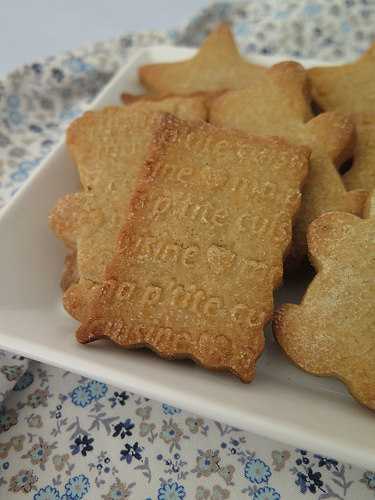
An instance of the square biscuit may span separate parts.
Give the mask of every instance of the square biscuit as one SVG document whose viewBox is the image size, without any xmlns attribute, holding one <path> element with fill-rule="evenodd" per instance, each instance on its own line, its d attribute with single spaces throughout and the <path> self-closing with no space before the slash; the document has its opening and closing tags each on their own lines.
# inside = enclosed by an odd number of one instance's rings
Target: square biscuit
<svg viewBox="0 0 375 500">
<path fill-rule="evenodd" d="M 169 115 L 163 133 L 153 147 L 143 169 L 143 177 L 132 199 L 128 219 L 120 235 L 116 252 L 105 273 L 105 281 L 92 300 L 87 316 L 77 333 L 77 339 L 84 344 L 106 336 L 124 347 L 148 346 L 165 358 L 190 357 L 207 368 L 231 370 L 244 381 L 249 381 L 254 377 L 256 361 L 264 347 L 263 328 L 271 316 L 273 307 L 273 290 L 281 281 L 283 256 L 290 242 L 292 219 L 299 206 L 301 185 L 307 173 L 309 150 L 292 146 L 279 139 L 263 139 L 247 136 L 239 132 L 219 129 L 203 122 L 187 123 Z"/>
</svg>

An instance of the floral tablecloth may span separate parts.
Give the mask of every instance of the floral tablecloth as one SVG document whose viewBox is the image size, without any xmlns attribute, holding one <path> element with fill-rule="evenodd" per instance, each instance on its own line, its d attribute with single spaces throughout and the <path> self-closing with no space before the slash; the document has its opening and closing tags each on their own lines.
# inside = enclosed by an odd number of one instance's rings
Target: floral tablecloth
<svg viewBox="0 0 375 500">
<path fill-rule="evenodd" d="M 366 500 L 375 497 L 375 473 L 340 463 L 334 459 L 265 439 L 220 423 L 189 414 L 171 406 L 148 400 L 140 396 L 5 352 L 0 352 L 0 499 L 28 498 L 43 500 L 103 499 L 176 500 L 186 499 L 215 500 L 249 498 L 256 500 L 292 500 L 297 498 Z M 118 40 L 102 43 L 20 68 L 0 83 L 0 206 L 5 205 L 62 134 L 67 123 L 82 110 L 132 52 L 142 46 L 167 43 L 197 45 L 213 25 L 222 20 L 231 22 L 243 53 L 280 54 L 290 57 L 306 57 L 330 60 L 356 57 L 375 39 L 375 4 L 369 0 L 254 1 L 246 3 L 217 3 L 200 13 L 180 32 L 153 33 L 126 35 Z"/>
</svg>

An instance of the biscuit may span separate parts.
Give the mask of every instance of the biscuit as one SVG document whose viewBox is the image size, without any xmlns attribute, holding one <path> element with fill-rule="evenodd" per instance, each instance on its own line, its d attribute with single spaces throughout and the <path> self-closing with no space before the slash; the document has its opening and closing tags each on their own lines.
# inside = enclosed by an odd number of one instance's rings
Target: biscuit
<svg viewBox="0 0 375 500">
<path fill-rule="evenodd" d="M 375 69 L 375 44 L 373 44 L 359 59 L 352 63 L 336 66 L 315 67 L 308 70 L 308 75 L 312 83 L 312 94 L 315 101 L 322 110 L 336 110 L 347 113 L 358 112 L 375 112 L 375 95 L 374 91 Z"/>
<path fill-rule="evenodd" d="M 194 57 L 185 61 L 170 63 L 148 64 L 139 68 L 139 77 L 141 82 L 149 92 L 159 94 L 191 94 L 198 91 L 208 92 L 244 88 L 256 79 L 262 78 L 264 70 L 261 66 L 250 63 L 240 55 L 229 26 L 225 24 L 221 24 L 207 37 Z"/>
<path fill-rule="evenodd" d="M 144 158 L 158 120 L 154 124 L 156 116 L 146 110 L 133 110 L 127 107 L 109 107 L 97 112 L 87 112 L 82 116 L 71 123 L 66 134 L 66 142 L 69 152 L 78 168 L 81 184 L 85 191 L 95 190 L 98 183 L 101 190 L 103 185 L 114 187 L 122 178 L 127 169 L 128 164 L 139 163 L 140 157 Z"/>
<path fill-rule="evenodd" d="M 62 290 L 65 291 L 71 286 L 79 281 L 79 273 L 77 263 L 76 241 L 77 235 L 75 230 L 80 212 L 81 195 L 78 193 L 67 195 L 59 200 L 51 213 L 49 219 L 49 225 L 57 237 L 63 241 L 69 250 L 64 262 L 64 266 L 60 284 Z"/>
<path fill-rule="evenodd" d="M 355 141 L 355 128 L 349 117 L 335 112 L 325 113 L 311 119 L 309 88 L 306 72 L 300 64 L 293 62 L 284 62 L 271 67 L 266 73 L 266 78 L 261 82 L 255 82 L 246 89 L 227 92 L 212 102 L 210 110 L 209 121 L 218 126 L 234 128 L 253 134 L 265 136 L 281 136 L 293 144 L 309 146 L 312 150 L 309 173 L 304 187 L 302 204 L 294 228 L 291 261 L 297 263 L 306 252 L 306 233 L 309 223 L 324 212 L 336 210 L 358 213 L 362 210 L 363 197 L 360 192 L 348 193 L 336 168 L 351 156 Z"/>
<path fill-rule="evenodd" d="M 126 93 L 123 93 L 121 97 L 124 104 L 132 106 L 135 109 L 139 109 L 149 111 L 158 111 L 167 112 L 175 115 L 182 119 L 191 120 L 207 120 L 208 112 L 206 104 L 206 98 L 203 94 L 189 97 L 181 96 L 166 96 L 134 95 Z"/>
<path fill-rule="evenodd" d="M 102 281 L 105 266 L 112 256 L 118 233 L 127 214 L 128 205 L 140 168 L 145 160 L 149 147 L 159 134 L 165 115 L 161 113 L 154 113 L 122 107 L 86 113 L 69 127 L 67 134 L 67 143 L 79 171 L 83 188 L 81 192 L 67 195 L 58 201 L 49 218 L 50 226 L 58 238 L 62 240 L 73 253 L 70 257 L 62 279 L 62 285 L 65 289 L 64 298 L 64 305 L 70 314 L 77 319 L 83 319 L 85 312 L 86 296 L 95 283 Z M 70 276 L 74 276 L 74 283 L 68 288 Z M 77 269 L 74 268 L 74 255 L 77 256 Z"/>
<path fill-rule="evenodd" d="M 254 377 L 256 361 L 264 347 L 263 327 L 273 314 L 273 288 L 280 283 L 282 275 L 282 259 L 290 241 L 292 218 L 299 205 L 301 184 L 307 172 L 309 151 L 305 148 L 296 148 L 279 139 L 252 138 L 239 132 L 220 129 L 203 122 L 185 122 L 169 115 L 165 128 L 143 168 L 143 178 L 131 200 L 130 215 L 120 235 L 116 252 L 106 271 L 106 280 L 97 292 L 88 309 L 87 318 L 77 332 L 78 342 L 87 343 L 103 337 L 108 337 L 125 348 L 147 346 L 165 358 L 189 357 L 209 369 L 230 370 L 247 383 Z"/>
<path fill-rule="evenodd" d="M 273 328 L 277 340 L 290 359 L 305 371 L 318 375 L 337 377 L 345 383 L 354 397 L 369 408 L 375 410 L 375 309 L 374 305 L 375 291 L 375 192 L 368 201 L 367 216 L 364 220 L 347 213 L 335 212 L 324 214 L 310 225 L 308 236 L 310 257 L 317 274 L 307 290 L 300 305 L 286 304 L 275 314 Z"/>
<path fill-rule="evenodd" d="M 370 191 L 375 189 L 375 112 L 373 113 L 358 113 L 351 116 L 354 121 L 356 126 L 357 138 L 353 156 L 353 164 L 349 171 L 344 174 L 343 179 L 347 189 L 362 189 Z"/>
<path fill-rule="evenodd" d="M 207 120 L 207 107 L 205 103 L 206 99 L 203 95 L 195 96 L 191 98 L 177 97 L 159 98 L 157 103 L 152 102 L 146 97 L 133 96 L 129 94 L 124 94 L 126 102 L 138 102 L 132 107 L 132 111 L 138 110 L 146 112 L 151 111 L 168 111 L 182 118 L 193 120 Z M 72 236 L 71 225 L 78 226 L 74 222 L 73 217 L 78 217 L 80 210 L 79 206 L 81 195 L 77 194 L 75 195 L 69 195 L 58 203 L 55 210 L 55 223 L 52 223 L 56 231 L 57 236 L 65 241 L 66 245 L 70 248 L 75 248 L 75 243 L 76 237 L 73 237 L 73 245 L 69 240 Z M 72 125 L 68 132 L 68 136 L 67 140 L 73 156 L 78 163 L 82 181 L 85 189 L 91 189 L 88 168 L 92 170 L 93 166 L 89 161 L 81 161 L 80 151 L 76 151 L 75 144 L 76 139 L 74 137 L 76 125 Z M 69 284 L 72 279 L 77 283 L 78 270 L 76 262 L 76 252 L 75 252 L 66 257 L 65 265 L 61 282 L 61 286 L 64 291 L 69 288 Z M 79 287 L 69 292 L 69 297 L 78 292 Z M 65 213 L 59 215 L 56 219 L 56 212 L 62 208 Z M 128 162 L 132 164 L 134 160 L 130 157 Z M 94 259 L 92 263 L 97 264 L 97 259 Z M 106 117 L 111 120 L 111 113 Z M 65 235 L 60 233 L 65 230 Z M 76 214 L 72 212 L 75 208 Z M 79 129 L 82 131 L 82 124 Z"/>
<path fill-rule="evenodd" d="M 70 193 L 59 199 L 51 212 L 49 216 L 49 224 L 58 239 L 62 240 L 70 251 L 71 249 L 73 255 L 76 249 L 77 239 L 78 235 L 77 230 L 79 226 L 79 220 L 81 216 L 82 199 L 85 197 L 85 193 L 78 192 L 76 193 Z"/>
<path fill-rule="evenodd" d="M 193 92 L 189 94 L 180 95 L 176 94 L 131 94 L 125 92 L 121 94 L 121 99 L 125 105 L 134 104 L 140 101 L 147 102 L 157 102 L 165 100 L 172 98 L 189 99 L 193 99 L 197 98 L 199 101 L 203 101 L 206 108 L 206 113 L 208 113 L 208 109 L 211 102 L 225 92 L 225 90 L 220 90 L 211 92 L 205 91 L 199 91 Z M 187 119 L 177 113 L 172 113 L 182 119 Z"/>
<path fill-rule="evenodd" d="M 64 267 L 60 283 L 61 288 L 64 292 L 79 281 L 79 276 L 77 264 L 77 259 L 76 252 L 73 252 L 66 255 L 64 263 Z"/>
</svg>

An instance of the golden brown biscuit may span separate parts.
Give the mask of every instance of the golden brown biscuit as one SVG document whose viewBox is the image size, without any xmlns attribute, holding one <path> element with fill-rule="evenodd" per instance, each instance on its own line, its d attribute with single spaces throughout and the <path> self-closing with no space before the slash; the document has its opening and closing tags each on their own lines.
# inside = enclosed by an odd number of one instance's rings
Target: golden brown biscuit
<svg viewBox="0 0 375 500">
<path fill-rule="evenodd" d="M 78 191 L 77 193 L 70 193 L 59 199 L 49 216 L 49 225 L 57 237 L 64 242 L 68 249 L 73 250 L 72 254 L 76 252 L 78 234 L 77 231 L 79 227 L 79 222 L 82 215 L 82 207 L 83 205 L 82 200 L 87 194 Z"/>
<path fill-rule="evenodd" d="M 359 113 L 351 116 L 356 125 L 357 137 L 356 145 L 354 151 L 352 168 L 342 177 L 347 189 L 363 189 L 369 191 L 375 188 L 375 112 L 373 113 Z"/>
<path fill-rule="evenodd" d="M 368 203 L 367 217 L 364 221 L 350 214 L 339 212 L 332 212 L 323 215 L 312 223 L 309 229 L 308 238 L 311 261 L 317 272 L 302 301 L 301 305 L 285 304 L 275 315 L 273 327 L 276 338 L 288 356 L 299 366 L 310 373 L 337 377 L 345 382 L 353 396 L 367 406 L 375 411 L 375 210 L 375 193 Z"/>
<path fill-rule="evenodd" d="M 126 95 L 125 101 L 136 102 L 142 99 L 132 110 L 138 110 L 146 112 L 151 111 L 168 111 L 182 118 L 193 120 L 206 120 L 208 111 L 205 103 L 208 98 L 202 94 L 189 98 L 175 96 L 166 98 L 159 98 L 157 102 L 149 102 L 149 98 L 127 94 Z M 78 217 L 81 211 L 80 207 L 82 195 L 77 193 L 63 198 L 58 203 L 51 218 L 51 223 L 58 237 L 63 240 L 69 248 L 75 249 L 77 236 L 72 231 L 72 227 L 79 227 L 74 219 Z M 67 134 L 67 140 L 73 155 L 78 164 L 84 189 L 91 190 L 92 188 L 89 181 L 90 175 L 97 175 L 93 170 L 95 163 L 85 159 L 81 160 L 81 153 L 75 146 L 75 125 L 72 125 Z M 77 282 L 79 273 L 76 261 L 76 251 L 66 258 L 65 266 L 61 282 L 61 286 L 64 291 L 68 289 L 71 280 Z M 71 290 L 65 297 L 69 304 L 73 302 L 77 304 L 78 298 L 74 296 L 80 291 L 80 285 Z M 95 267 L 97 264 L 97 259 L 93 258 L 92 262 Z M 130 156 L 128 162 L 133 163 L 135 159 Z M 107 121 L 111 119 L 111 112 L 107 116 Z M 90 120 L 85 123 L 85 127 L 89 126 Z M 137 156 L 140 148 L 135 151 L 135 156 Z M 91 168 L 91 174 L 87 171 Z M 62 209 L 63 213 L 59 213 Z"/>
<path fill-rule="evenodd" d="M 251 138 L 239 132 L 219 129 L 203 122 L 183 122 L 169 114 L 163 131 L 143 169 L 144 177 L 132 199 L 129 217 L 120 236 L 117 250 L 106 270 L 106 281 L 100 288 L 90 306 L 86 320 L 77 332 L 77 339 L 84 344 L 105 336 L 125 347 L 148 346 L 165 358 L 188 357 L 210 369 L 230 370 L 248 383 L 254 376 L 255 364 L 264 346 L 263 327 L 270 318 L 273 306 L 273 288 L 279 284 L 282 274 L 282 257 L 290 242 L 292 218 L 299 205 L 301 184 L 307 172 L 309 151 L 305 148 L 292 147 L 280 139 Z"/>
<path fill-rule="evenodd" d="M 64 290 L 63 301 L 64 308 L 71 316 L 79 321 L 83 321 L 86 319 L 90 302 L 101 285 L 88 279 L 85 279 L 84 276 L 78 276 L 78 280 L 70 284 L 70 286 Z M 76 266 L 78 269 L 78 261 L 76 261 Z"/>
<path fill-rule="evenodd" d="M 78 218 L 80 217 L 81 203 L 82 194 L 78 193 L 74 193 L 66 196 L 58 201 L 50 215 L 49 219 L 49 223 L 56 236 L 63 241 L 69 250 L 64 262 L 64 267 L 60 283 L 61 289 L 65 292 L 71 286 L 79 281 L 79 272 L 77 262 L 76 242 L 77 238 L 77 234 L 76 230 Z"/>
<path fill-rule="evenodd" d="M 107 108 L 96 112 L 88 112 L 71 125 L 67 133 L 67 142 L 78 167 L 84 188 L 82 192 L 67 195 L 58 201 L 50 216 L 49 223 L 57 237 L 63 240 L 68 247 L 77 254 L 77 270 L 73 270 L 74 255 L 69 263 L 68 277 L 64 276 L 64 287 L 69 279 L 69 272 L 80 277 L 76 284 L 66 289 L 64 296 L 64 306 L 75 318 L 80 319 L 84 316 L 84 306 L 86 302 L 87 290 L 92 288 L 95 283 L 102 281 L 105 265 L 111 259 L 118 233 L 127 215 L 129 201 L 140 169 L 147 156 L 149 147 L 157 137 L 166 115 L 159 113 L 152 113 L 130 108 Z"/>
<path fill-rule="evenodd" d="M 202 99 L 205 105 L 208 113 L 208 107 L 212 101 L 221 95 L 226 91 L 224 90 L 219 90 L 210 92 L 200 91 L 190 93 L 182 96 L 177 94 L 132 94 L 124 92 L 121 96 L 122 101 L 125 105 L 132 104 L 136 103 L 140 101 L 147 102 L 159 102 L 171 98 L 184 98 L 188 99 L 197 98 Z M 187 119 L 177 113 L 172 113 L 182 119 Z"/>
<path fill-rule="evenodd" d="M 66 141 L 69 151 L 78 169 L 82 186 L 85 191 L 96 189 L 96 184 L 105 185 L 110 189 L 120 182 L 127 169 L 127 165 L 139 162 L 140 157 L 144 158 L 155 128 L 155 115 L 145 110 L 138 111 L 127 107 L 109 107 L 100 111 L 94 112 L 87 112 L 81 117 L 73 121 L 67 130 Z M 158 125 L 158 120 L 156 120 L 156 128 Z"/>
<path fill-rule="evenodd" d="M 180 62 L 170 63 L 150 64 L 140 67 L 139 72 L 140 81 L 150 93 L 167 94 L 191 94 L 198 91 L 210 92 L 231 89 L 244 88 L 256 79 L 262 78 L 264 70 L 261 66 L 250 63 L 241 56 L 239 52 L 229 26 L 221 23 L 205 40 L 197 53 L 193 58 Z"/>
<path fill-rule="evenodd" d="M 358 59 L 353 63 L 336 66 L 315 67 L 307 71 L 312 83 L 312 94 L 314 99 L 322 110 L 335 110 L 347 113 L 358 112 L 375 112 L 375 94 L 374 90 L 375 70 L 375 43 Z"/>
<path fill-rule="evenodd" d="M 125 105 L 130 105 L 135 109 L 142 109 L 148 111 L 161 111 L 170 113 L 182 119 L 191 120 L 207 120 L 208 110 L 206 104 L 206 97 L 203 95 L 198 95 L 189 97 L 181 96 L 175 96 L 171 95 L 167 96 L 133 95 L 134 94 L 123 93 L 121 97 Z"/>
<path fill-rule="evenodd" d="M 246 89 L 226 92 L 211 103 L 209 121 L 215 125 L 237 129 L 253 134 L 265 136 L 280 136 L 297 145 L 308 145 L 312 150 L 309 173 L 303 191 L 302 205 L 295 224 L 293 239 L 292 260 L 297 263 L 306 252 L 306 233 L 309 223 L 324 212 L 338 210 L 357 213 L 361 211 L 363 198 L 356 193 L 348 193 L 336 168 L 352 154 L 355 138 L 355 128 L 349 117 L 334 112 L 322 114 L 310 120 L 309 91 L 306 73 L 302 66 L 294 62 L 286 62 L 275 65 L 266 72 L 266 78 L 261 82 L 255 82 Z"/>
<path fill-rule="evenodd" d="M 79 281 L 79 276 L 77 264 L 77 260 L 76 251 L 71 253 L 67 254 L 65 258 L 64 267 L 60 283 L 61 288 L 64 292 L 73 285 Z"/>
</svg>

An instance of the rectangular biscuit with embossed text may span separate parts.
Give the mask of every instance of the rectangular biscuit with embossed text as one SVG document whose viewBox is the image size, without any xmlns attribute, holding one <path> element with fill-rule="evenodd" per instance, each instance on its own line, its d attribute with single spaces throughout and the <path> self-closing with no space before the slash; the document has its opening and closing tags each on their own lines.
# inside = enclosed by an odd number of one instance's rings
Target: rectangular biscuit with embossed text
<svg viewBox="0 0 375 500">
<path fill-rule="evenodd" d="M 282 140 L 250 137 L 236 131 L 220 129 L 203 122 L 189 123 L 169 115 L 162 132 L 149 154 L 138 188 L 132 198 L 128 219 L 122 231 L 114 257 L 106 269 L 105 283 L 91 300 L 88 317 L 77 331 L 77 339 L 84 344 L 106 336 L 125 348 L 147 346 L 166 358 L 187 357 L 210 369 L 230 370 L 245 382 L 254 378 L 256 361 L 264 347 L 263 329 L 273 311 L 273 289 L 281 282 L 283 257 L 291 240 L 292 219 L 299 206 L 301 185 L 307 173 L 309 152 L 306 148 L 291 146 Z"/>
<path fill-rule="evenodd" d="M 68 256 L 62 282 L 64 290 L 63 303 L 67 311 L 78 320 L 82 320 L 86 313 L 86 303 L 93 290 L 103 281 L 105 268 L 115 250 L 117 237 L 126 219 L 130 199 L 137 184 L 138 175 L 147 156 L 150 145 L 159 135 L 159 129 L 163 130 L 164 113 L 151 112 L 146 109 L 138 109 L 130 107 L 108 107 L 101 110 L 87 112 L 71 124 L 67 131 L 67 145 L 79 171 L 82 185 L 82 191 L 65 195 L 56 204 L 49 216 L 49 223 L 56 236 L 63 240 L 72 253 Z"/>
</svg>

